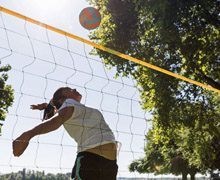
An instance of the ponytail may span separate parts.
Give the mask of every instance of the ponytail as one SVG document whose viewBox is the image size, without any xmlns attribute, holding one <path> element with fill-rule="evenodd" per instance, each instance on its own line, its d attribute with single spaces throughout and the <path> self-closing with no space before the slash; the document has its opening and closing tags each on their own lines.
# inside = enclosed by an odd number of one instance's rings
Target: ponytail
<svg viewBox="0 0 220 180">
<path fill-rule="evenodd" d="M 44 111 L 43 120 L 46 120 L 50 118 L 56 113 L 56 109 L 53 102 L 53 99 L 51 99 Z"/>
<path fill-rule="evenodd" d="M 65 98 L 65 97 L 62 93 L 62 92 L 65 87 L 60 87 L 62 88 L 57 89 L 53 96 L 53 97 L 50 101 L 46 108 L 45 107 L 44 113 L 43 120 L 46 120 L 52 117 L 57 111 L 61 106 L 62 104 L 59 103 L 59 100 L 63 98 Z"/>
</svg>

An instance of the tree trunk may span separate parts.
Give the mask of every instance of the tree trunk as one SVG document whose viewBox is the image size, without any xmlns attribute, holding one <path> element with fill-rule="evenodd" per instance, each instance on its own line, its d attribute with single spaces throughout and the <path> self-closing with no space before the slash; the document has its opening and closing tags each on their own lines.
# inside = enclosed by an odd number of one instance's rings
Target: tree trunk
<svg viewBox="0 0 220 180">
<path fill-rule="evenodd" d="M 182 180 L 187 180 L 187 173 L 182 173 Z"/>
<path fill-rule="evenodd" d="M 193 180 L 195 180 L 195 173 L 191 173 L 190 175 L 190 179 Z"/>
</svg>

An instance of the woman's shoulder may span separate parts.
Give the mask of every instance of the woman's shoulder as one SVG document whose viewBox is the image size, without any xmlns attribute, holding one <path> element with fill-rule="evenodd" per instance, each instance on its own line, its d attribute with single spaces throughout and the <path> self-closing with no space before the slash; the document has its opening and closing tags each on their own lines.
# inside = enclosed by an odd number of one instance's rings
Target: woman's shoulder
<svg viewBox="0 0 220 180">
<path fill-rule="evenodd" d="M 80 103 L 75 100 L 71 98 L 67 98 L 64 102 L 64 103 L 68 103 L 71 104 L 69 103 L 76 104 L 82 104 Z"/>
<path fill-rule="evenodd" d="M 64 107 L 69 106 L 85 106 L 83 104 L 73 99 L 69 98 L 65 100 L 62 106 L 66 106 Z"/>
</svg>

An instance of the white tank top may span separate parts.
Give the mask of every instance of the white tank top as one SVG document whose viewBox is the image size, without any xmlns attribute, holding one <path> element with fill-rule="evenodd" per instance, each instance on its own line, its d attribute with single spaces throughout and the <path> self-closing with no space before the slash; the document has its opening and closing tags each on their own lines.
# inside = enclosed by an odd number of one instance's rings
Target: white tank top
<svg viewBox="0 0 220 180">
<path fill-rule="evenodd" d="M 71 137 L 77 142 L 78 146 L 78 152 L 81 152 L 101 145 L 109 143 L 117 143 L 116 141 L 113 133 L 104 119 L 102 113 L 98 110 L 90 107 L 86 107 L 86 106 L 78 102 L 73 99 L 66 99 L 62 106 L 58 109 L 60 110 L 66 107 L 74 107 L 74 111 L 70 119 L 67 120 L 63 125 L 66 130 Z"/>
</svg>

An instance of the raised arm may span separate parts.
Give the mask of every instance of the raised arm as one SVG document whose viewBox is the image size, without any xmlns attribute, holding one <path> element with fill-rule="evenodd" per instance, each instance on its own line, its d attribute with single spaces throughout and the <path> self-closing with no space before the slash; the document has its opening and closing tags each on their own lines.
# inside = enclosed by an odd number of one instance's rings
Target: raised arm
<svg viewBox="0 0 220 180">
<path fill-rule="evenodd" d="M 16 139 L 13 142 L 13 152 L 14 156 L 20 156 L 24 152 L 28 145 L 30 140 L 35 136 L 37 135 L 44 134 L 51 132 L 57 129 L 66 121 L 71 117 L 74 110 L 74 108 L 72 107 L 66 107 L 57 113 L 56 115 L 44 122 L 43 122 L 32 129 L 27 131 L 22 134 Z"/>
<path fill-rule="evenodd" d="M 36 110 L 43 110 L 47 107 L 48 103 L 43 103 L 35 105 L 30 105 L 30 109 L 34 110 L 38 109 Z"/>
</svg>

